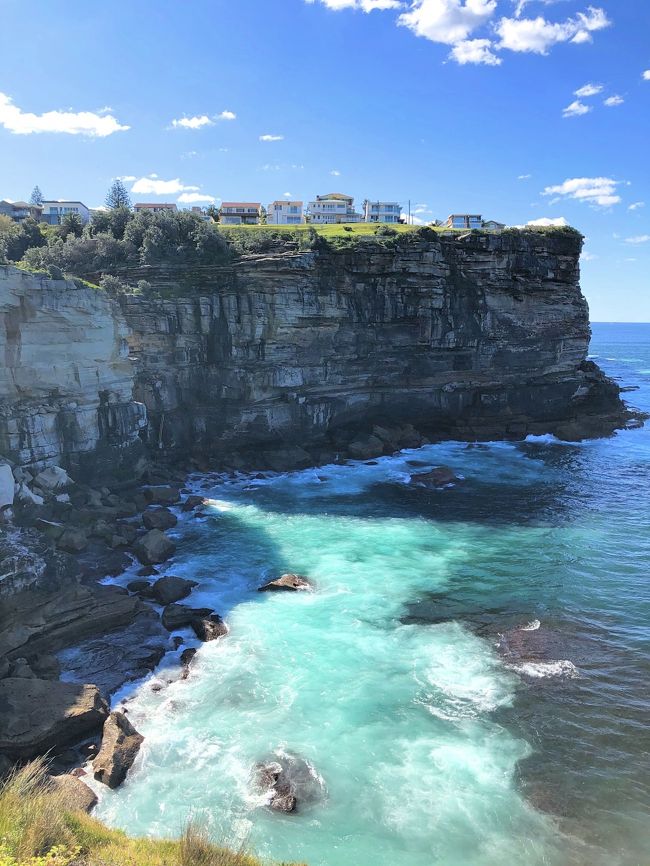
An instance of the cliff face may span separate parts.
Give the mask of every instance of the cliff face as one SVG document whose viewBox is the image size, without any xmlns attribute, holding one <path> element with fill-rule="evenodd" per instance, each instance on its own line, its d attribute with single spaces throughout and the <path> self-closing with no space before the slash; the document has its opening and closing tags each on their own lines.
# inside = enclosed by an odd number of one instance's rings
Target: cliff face
<svg viewBox="0 0 650 866">
<path fill-rule="evenodd" d="M 192 275 L 196 291 L 174 299 L 145 301 L 133 295 L 122 299 L 123 313 L 132 333 L 129 339 L 136 366 L 136 397 L 148 406 L 151 444 L 186 448 L 231 449 L 274 447 L 279 443 L 337 442 L 377 424 L 412 423 L 429 435 L 465 438 L 522 437 L 529 433 L 554 432 L 562 436 L 603 435 L 622 421 L 618 390 L 593 364 L 585 363 L 590 335 L 587 304 L 579 288 L 580 239 L 575 235 L 505 234 L 403 239 L 394 249 L 360 245 L 353 250 L 278 254 L 241 262 L 232 268 Z M 138 274 L 163 291 L 173 285 L 174 274 L 152 270 Z"/>
<path fill-rule="evenodd" d="M 133 400 L 133 367 L 128 355 L 127 328 L 117 306 L 103 292 L 80 286 L 69 280 L 47 280 L 12 268 L 0 266 L 0 403 L 0 454 L 21 465 L 36 463 L 58 463 L 68 466 L 83 465 L 85 459 L 91 460 L 94 468 L 102 457 L 113 466 L 129 453 L 129 460 L 140 444 L 138 433 L 146 421 L 145 408 Z"/>
<path fill-rule="evenodd" d="M 579 286 L 580 238 L 569 234 L 524 233 L 405 237 L 390 246 L 362 242 L 350 250 L 287 251 L 241 260 L 231 267 L 180 273 L 148 268 L 128 275 L 129 280 L 144 278 L 168 297 L 148 299 L 138 293 L 121 296 L 119 305 L 103 293 L 65 281 L 45 280 L 0 267 L 0 347 L 6 362 L 0 373 L 0 452 L 21 464 L 43 461 L 75 465 L 92 453 L 113 461 L 137 450 L 139 434 L 153 447 L 175 450 L 182 454 L 271 449 L 293 444 L 333 448 L 377 424 L 388 426 L 410 422 L 428 435 L 465 438 L 522 437 L 529 433 L 553 432 L 566 437 L 609 434 L 626 416 L 616 388 L 586 357 L 590 335 L 587 306 Z"/>
</svg>

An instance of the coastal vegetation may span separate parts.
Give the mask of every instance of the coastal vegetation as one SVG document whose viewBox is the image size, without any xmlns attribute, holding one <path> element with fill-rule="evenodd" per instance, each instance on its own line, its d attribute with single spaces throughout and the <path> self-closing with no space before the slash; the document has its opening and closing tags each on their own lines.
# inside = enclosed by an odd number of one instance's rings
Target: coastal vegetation
<svg viewBox="0 0 650 866">
<path fill-rule="evenodd" d="M 263 866 L 258 859 L 243 852 L 234 852 L 211 842 L 207 834 L 199 825 L 189 822 L 178 840 L 159 840 L 148 838 L 133 838 L 118 830 L 110 829 L 84 812 L 71 808 L 68 799 L 61 790 L 50 785 L 45 762 L 38 760 L 25 766 L 8 777 L 0 788 L 0 866 Z"/>
<path fill-rule="evenodd" d="M 127 269 L 144 266 L 200 267 L 223 266 L 242 256 L 283 250 L 348 249 L 371 243 L 382 247 L 393 246 L 409 237 L 426 238 L 441 234 L 466 235 L 466 231 L 431 226 L 389 225 L 370 223 L 289 226 L 279 225 L 224 226 L 208 221 L 189 211 L 134 212 L 123 205 L 95 213 L 91 222 L 84 226 L 76 214 L 66 215 L 60 225 L 50 226 L 28 218 L 18 225 L 7 219 L 0 219 L 0 261 L 16 263 L 28 270 L 59 278 L 64 274 L 82 277 L 110 274 L 118 275 Z M 578 233 L 569 227 L 531 227 L 523 229 L 508 229 L 506 233 L 526 231 L 545 234 Z"/>
</svg>

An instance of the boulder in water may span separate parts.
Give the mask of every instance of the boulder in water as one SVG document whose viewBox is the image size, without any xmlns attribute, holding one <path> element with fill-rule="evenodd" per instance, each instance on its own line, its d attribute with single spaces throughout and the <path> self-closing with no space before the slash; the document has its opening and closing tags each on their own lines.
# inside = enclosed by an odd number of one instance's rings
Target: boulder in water
<svg viewBox="0 0 650 866">
<path fill-rule="evenodd" d="M 198 617 L 194 618 L 191 623 L 193 629 L 197 637 L 204 642 L 211 641 L 228 634 L 228 627 L 220 616 L 215 613 L 213 613 L 208 616 Z"/>
<path fill-rule="evenodd" d="M 293 573 L 285 573 L 278 578 L 271 581 L 258 588 L 258 592 L 275 591 L 303 591 L 313 589 L 313 585 L 306 577 Z"/>
<path fill-rule="evenodd" d="M 273 760 L 261 762 L 255 765 L 253 775 L 255 787 L 262 793 L 269 794 L 268 805 L 273 811 L 293 812 L 300 806 L 307 806 L 322 799 L 324 793 L 322 781 L 307 761 L 295 755 L 283 754 L 274 756 Z"/>
<path fill-rule="evenodd" d="M 139 561 L 144 565 L 152 565 L 161 563 L 167 560 L 175 551 L 176 547 L 173 541 L 166 536 L 165 533 L 158 529 L 152 529 L 139 539 L 134 546 L 134 552 Z"/>
<path fill-rule="evenodd" d="M 142 518 L 144 526 L 149 530 L 156 529 L 163 531 L 175 527 L 178 521 L 177 517 L 166 507 L 160 507 L 148 510 L 143 513 Z"/>
<path fill-rule="evenodd" d="M 155 581 L 151 588 L 151 595 L 154 600 L 163 605 L 169 605 L 179 601 L 187 597 L 198 583 L 194 581 L 172 575 L 162 577 Z"/>
<path fill-rule="evenodd" d="M 195 609 L 175 603 L 167 605 L 164 609 L 162 615 L 162 624 L 168 631 L 172 631 L 190 626 L 194 620 L 208 617 L 213 613 L 212 609 L 206 608 L 201 608 Z"/>
<path fill-rule="evenodd" d="M 198 507 L 204 505 L 207 501 L 205 497 L 198 495 L 193 494 L 186 498 L 182 505 L 182 511 L 187 512 L 193 510 Z"/>
<path fill-rule="evenodd" d="M 112 712 L 104 724 L 101 746 L 99 753 L 93 761 L 94 778 L 112 788 L 118 787 L 124 780 L 136 757 L 144 738 L 137 732 L 124 713 L 120 712 Z"/>
</svg>

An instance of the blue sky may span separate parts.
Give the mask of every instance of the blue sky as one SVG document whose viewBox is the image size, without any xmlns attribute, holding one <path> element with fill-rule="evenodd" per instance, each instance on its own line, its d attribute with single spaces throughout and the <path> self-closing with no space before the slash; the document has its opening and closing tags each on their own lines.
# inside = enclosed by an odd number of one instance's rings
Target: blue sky
<svg viewBox="0 0 650 866">
<path fill-rule="evenodd" d="M 135 0 L 106 3 L 0 0 L 2 24 L 0 35 L 0 198 L 25 199 L 37 182 L 47 197 L 80 199 L 90 206 L 102 204 L 112 177 L 124 176 L 135 200 L 146 201 L 273 200 L 287 194 L 307 201 L 319 192 L 340 191 L 362 198 L 409 201 L 417 219 L 445 218 L 450 212 L 475 212 L 515 225 L 538 219 L 564 219 L 587 235 L 582 278 L 594 320 L 650 321 L 650 2 L 641 0 L 439 0 Z"/>
</svg>

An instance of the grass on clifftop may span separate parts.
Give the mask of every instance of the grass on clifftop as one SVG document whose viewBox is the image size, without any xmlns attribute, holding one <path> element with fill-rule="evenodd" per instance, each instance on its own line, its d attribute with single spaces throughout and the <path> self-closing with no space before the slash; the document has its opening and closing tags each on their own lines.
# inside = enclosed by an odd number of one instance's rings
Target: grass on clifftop
<svg viewBox="0 0 650 866">
<path fill-rule="evenodd" d="M 234 852 L 211 843 L 204 832 L 190 823 L 179 840 L 158 840 L 146 838 L 133 838 L 120 831 L 110 829 L 86 813 L 70 810 L 62 794 L 47 790 L 45 764 L 39 760 L 28 765 L 5 780 L 0 788 L 0 866 L 263 866 L 260 860 L 247 854 Z"/>
</svg>

